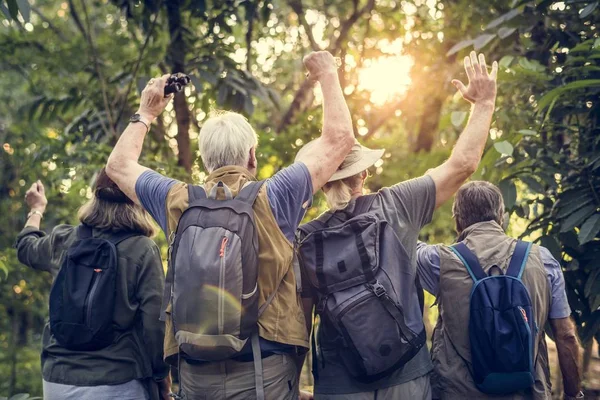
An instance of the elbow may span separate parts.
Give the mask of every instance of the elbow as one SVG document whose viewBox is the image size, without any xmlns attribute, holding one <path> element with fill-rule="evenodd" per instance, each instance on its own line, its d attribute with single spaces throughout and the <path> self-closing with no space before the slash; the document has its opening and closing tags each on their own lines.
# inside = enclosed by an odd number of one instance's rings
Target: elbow
<svg viewBox="0 0 600 400">
<path fill-rule="evenodd" d="M 459 158 L 454 158 L 452 161 L 457 176 L 460 176 L 462 181 L 464 181 L 471 177 L 477 170 L 479 166 L 479 161 L 481 160 L 471 157 L 461 157 Z"/>
<path fill-rule="evenodd" d="M 119 171 L 125 171 L 127 167 L 126 162 L 115 154 L 111 154 L 107 162 L 105 169 L 106 173 L 110 179 L 116 182 L 119 180 Z"/>
<path fill-rule="evenodd" d="M 351 127 L 348 129 L 341 129 L 337 135 L 338 139 L 336 142 L 344 149 L 346 154 L 349 153 L 353 146 L 355 142 L 354 133 Z"/>
</svg>

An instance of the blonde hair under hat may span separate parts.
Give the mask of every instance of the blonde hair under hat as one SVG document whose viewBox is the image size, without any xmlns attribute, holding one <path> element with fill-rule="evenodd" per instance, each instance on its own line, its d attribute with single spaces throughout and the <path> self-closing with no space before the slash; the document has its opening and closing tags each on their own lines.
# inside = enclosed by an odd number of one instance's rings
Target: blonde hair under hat
<svg viewBox="0 0 600 400">
<path fill-rule="evenodd" d="M 360 174 L 376 163 L 384 154 L 384 149 L 373 150 L 361 145 L 356 139 L 350 152 L 346 157 L 337 170 L 328 181 L 324 188 L 324 192 L 326 199 L 331 211 L 339 210 L 346 208 L 352 199 L 353 195 L 353 189 L 365 178 L 360 176 Z M 301 149 L 296 157 L 296 161 L 304 154 L 313 150 L 315 146 L 319 146 L 319 138 L 310 142 Z"/>
<path fill-rule="evenodd" d="M 331 182 L 344 179 L 355 175 L 367 169 L 375 164 L 383 155 L 386 149 L 370 149 L 362 145 L 356 140 L 350 152 L 343 161 L 336 172 L 331 177 L 327 182 Z M 296 156 L 296 160 L 313 149 L 320 144 L 320 139 L 315 139 L 302 147 Z"/>
</svg>

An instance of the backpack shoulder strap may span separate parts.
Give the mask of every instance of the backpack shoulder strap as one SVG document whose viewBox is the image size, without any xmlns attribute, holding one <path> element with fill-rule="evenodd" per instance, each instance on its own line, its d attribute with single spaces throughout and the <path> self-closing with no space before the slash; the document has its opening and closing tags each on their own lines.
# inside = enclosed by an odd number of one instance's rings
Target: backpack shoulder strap
<svg viewBox="0 0 600 400">
<path fill-rule="evenodd" d="M 92 228 L 88 225 L 84 224 L 80 224 L 77 230 L 77 236 L 79 240 L 91 238 L 93 237 L 93 232 Z"/>
<path fill-rule="evenodd" d="M 463 243 L 459 242 L 449 248 L 455 253 L 465 266 L 470 275 L 474 282 L 483 279 L 487 276 L 483 270 L 475 254 Z"/>
<path fill-rule="evenodd" d="M 188 184 L 188 190 L 189 204 L 193 204 L 192 203 L 199 200 L 203 200 L 207 198 L 207 196 L 206 192 L 202 186 L 192 185 L 193 184 Z"/>
<path fill-rule="evenodd" d="M 516 245 L 507 270 L 506 275 L 514 277 L 521 279 L 522 274 L 532 246 L 532 243 L 519 240 Z"/>
<path fill-rule="evenodd" d="M 363 196 L 362 196 L 356 199 L 355 206 L 353 213 L 351 213 L 355 216 L 363 214 L 368 212 L 370 209 L 375 199 L 376 195 L 377 194 L 371 194 Z"/>
<path fill-rule="evenodd" d="M 251 181 L 245 184 L 234 199 L 239 200 L 252 205 L 255 201 L 258 196 L 259 192 L 263 185 L 264 185 L 265 181 Z"/>
</svg>

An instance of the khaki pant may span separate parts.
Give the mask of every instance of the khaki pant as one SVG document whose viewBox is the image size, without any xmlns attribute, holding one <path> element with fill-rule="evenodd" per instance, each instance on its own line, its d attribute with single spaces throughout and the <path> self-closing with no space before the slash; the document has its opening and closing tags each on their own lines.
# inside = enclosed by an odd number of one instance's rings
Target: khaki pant
<svg viewBox="0 0 600 400">
<path fill-rule="evenodd" d="M 187 400 L 245 400 L 256 399 L 254 362 L 242 362 L 231 360 L 226 361 L 195 365 L 182 361 L 180 375 L 183 397 Z M 287 354 L 277 354 L 262 359 L 265 400 L 297 400 L 299 395 L 296 367 L 292 356 Z"/>
<path fill-rule="evenodd" d="M 431 400 L 432 396 L 429 374 L 416 379 L 397 385 L 382 389 L 374 390 L 376 391 L 347 394 L 315 394 L 315 400 L 402 400 Z"/>
</svg>

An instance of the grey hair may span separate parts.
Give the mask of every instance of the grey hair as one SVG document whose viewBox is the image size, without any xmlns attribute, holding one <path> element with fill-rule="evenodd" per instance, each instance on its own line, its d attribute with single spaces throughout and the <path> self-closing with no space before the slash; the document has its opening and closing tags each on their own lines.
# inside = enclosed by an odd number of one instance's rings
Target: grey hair
<svg viewBox="0 0 600 400">
<path fill-rule="evenodd" d="M 337 211 L 346 208 L 352 199 L 353 190 L 359 185 L 362 179 L 362 175 L 364 171 L 363 171 L 355 175 L 339 180 L 326 183 L 323 189 L 330 211 Z"/>
<path fill-rule="evenodd" d="M 502 226 L 504 215 L 504 203 L 502 194 L 497 186 L 485 181 L 471 181 L 460 187 L 456 194 L 453 206 L 453 216 L 455 220 L 457 231 L 460 232 L 472 225 L 481 222 L 490 221 L 494 221 Z"/>
<path fill-rule="evenodd" d="M 250 150 L 257 145 L 258 141 L 257 135 L 245 117 L 238 113 L 226 111 L 214 112 L 203 125 L 199 134 L 199 150 L 204 166 L 209 173 L 219 168 L 230 165 L 247 166 L 250 154 Z"/>
</svg>

